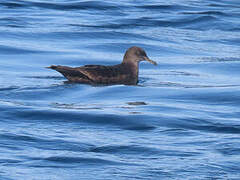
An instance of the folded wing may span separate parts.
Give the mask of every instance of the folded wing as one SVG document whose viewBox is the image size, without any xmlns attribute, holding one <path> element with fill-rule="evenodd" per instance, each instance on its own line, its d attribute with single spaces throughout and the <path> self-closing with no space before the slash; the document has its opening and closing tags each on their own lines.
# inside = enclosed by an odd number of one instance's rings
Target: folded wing
<svg viewBox="0 0 240 180">
<path fill-rule="evenodd" d="M 53 65 L 47 68 L 53 69 L 59 72 L 65 76 L 68 80 L 73 82 L 88 83 L 103 83 L 107 84 L 112 83 L 119 82 L 119 78 L 127 78 L 122 76 L 127 76 L 121 71 L 124 71 L 120 69 L 118 65 L 112 66 L 91 65 L 81 66 L 83 67 L 78 67 L 74 68 L 66 66 L 55 66 Z"/>
</svg>

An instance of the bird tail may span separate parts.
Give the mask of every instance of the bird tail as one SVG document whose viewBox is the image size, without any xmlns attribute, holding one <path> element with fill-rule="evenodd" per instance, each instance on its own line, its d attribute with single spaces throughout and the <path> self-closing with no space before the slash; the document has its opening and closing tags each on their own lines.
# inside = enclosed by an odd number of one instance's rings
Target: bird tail
<svg viewBox="0 0 240 180">
<path fill-rule="evenodd" d="M 59 66 L 61 65 L 55 66 L 57 65 L 50 65 L 52 66 L 46 67 L 46 68 L 55 70 L 62 74 L 65 77 L 70 81 L 74 82 L 78 82 L 87 83 L 91 82 L 91 78 L 90 80 L 89 77 L 81 72 L 82 71 L 77 70 L 74 68 L 69 67 L 65 66 Z"/>
<path fill-rule="evenodd" d="M 52 66 L 46 67 L 46 68 L 55 70 L 63 74 L 64 76 L 69 75 L 76 73 L 74 70 L 75 69 L 70 67 L 57 65 L 58 66 L 54 65 L 50 65 Z"/>
</svg>

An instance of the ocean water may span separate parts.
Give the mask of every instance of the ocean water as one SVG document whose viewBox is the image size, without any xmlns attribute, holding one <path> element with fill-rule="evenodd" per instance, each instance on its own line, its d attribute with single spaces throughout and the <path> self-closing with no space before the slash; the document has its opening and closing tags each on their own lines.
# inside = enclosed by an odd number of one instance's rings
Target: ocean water
<svg viewBox="0 0 240 180">
<path fill-rule="evenodd" d="M 0 180 L 39 180 L 122 179 L 183 179 L 236 180 L 240 179 L 240 21 L 240 0 L 151 0 L 147 1 L 133 0 L 106 1 L 54 0 L 0 0 L 0 151 Z M 144 62 L 140 64 L 139 84 L 135 86 L 118 85 L 106 86 L 96 86 L 66 83 L 66 79 L 61 74 L 43 67 L 53 65 L 81 66 L 87 64 L 100 64 L 111 65 L 120 63 L 124 53 L 130 46 L 139 46 L 145 49 L 149 57 L 158 62 L 158 67 Z"/>
</svg>

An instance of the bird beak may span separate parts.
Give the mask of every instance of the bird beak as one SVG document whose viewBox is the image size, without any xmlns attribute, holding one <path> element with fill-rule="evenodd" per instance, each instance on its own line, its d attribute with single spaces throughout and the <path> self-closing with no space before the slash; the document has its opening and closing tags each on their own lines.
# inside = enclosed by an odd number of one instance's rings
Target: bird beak
<svg viewBox="0 0 240 180">
<path fill-rule="evenodd" d="M 142 57 L 145 58 L 143 59 L 149 62 L 154 65 L 156 65 L 158 64 L 154 61 L 150 59 L 146 56 Z"/>
</svg>

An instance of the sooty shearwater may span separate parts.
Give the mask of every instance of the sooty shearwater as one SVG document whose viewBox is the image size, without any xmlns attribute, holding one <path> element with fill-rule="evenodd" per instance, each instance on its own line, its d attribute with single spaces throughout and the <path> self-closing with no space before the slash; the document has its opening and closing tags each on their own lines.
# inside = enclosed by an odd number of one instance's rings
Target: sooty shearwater
<svg viewBox="0 0 240 180">
<path fill-rule="evenodd" d="M 135 85 L 139 82 L 138 81 L 139 61 L 147 61 L 155 65 L 157 65 L 157 64 L 154 60 L 149 59 L 146 53 L 143 49 L 139 47 L 133 46 L 127 50 L 124 56 L 122 63 L 120 64 L 115 65 L 111 66 L 97 65 L 87 65 L 79 67 L 70 67 L 57 65 L 53 65 L 47 68 L 53 69 L 59 72 L 71 82 L 79 83 L 96 84 L 116 84 Z"/>
</svg>

